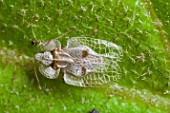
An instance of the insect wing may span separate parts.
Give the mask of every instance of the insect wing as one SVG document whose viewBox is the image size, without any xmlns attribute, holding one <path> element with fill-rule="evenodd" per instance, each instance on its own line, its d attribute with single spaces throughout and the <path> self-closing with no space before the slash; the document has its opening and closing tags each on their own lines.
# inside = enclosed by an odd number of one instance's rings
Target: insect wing
<svg viewBox="0 0 170 113">
<path fill-rule="evenodd" d="M 112 76 L 107 74 L 102 73 L 104 74 L 98 73 L 92 73 L 87 76 L 83 77 L 77 77 L 72 75 L 72 74 L 65 72 L 64 75 L 64 79 L 65 83 L 68 83 L 66 84 L 82 87 L 92 87 L 101 86 L 101 85 L 109 83 L 114 81 L 118 79 L 120 77 L 118 76 L 114 76 L 116 75 Z"/>
<path fill-rule="evenodd" d="M 64 80 L 67 84 L 74 85 L 82 87 L 98 86 L 103 84 L 118 80 L 120 77 L 120 71 L 119 64 L 121 53 L 121 47 L 120 47 L 113 43 L 98 39 L 89 38 L 85 37 L 76 37 L 69 39 L 66 48 L 68 53 L 69 49 L 71 54 L 73 51 L 72 47 L 73 48 L 77 48 L 77 50 L 79 54 L 74 54 L 73 58 L 79 58 L 79 60 L 78 60 L 71 65 L 66 68 L 64 76 Z M 71 71 L 76 69 L 76 68 L 80 68 L 80 67 L 76 67 L 77 64 L 82 65 L 81 69 L 82 70 L 86 70 L 87 72 L 89 71 L 86 76 L 82 77 L 73 76 L 76 74 L 69 71 L 71 70 Z M 88 56 L 87 56 L 83 58 L 83 52 L 85 50 L 79 49 L 82 47 L 91 48 L 89 49 L 90 50 L 86 49 Z M 77 69 L 79 72 L 80 70 L 80 69 Z M 82 56 L 80 59 L 81 54 Z M 86 67 L 84 68 L 82 68 L 82 67 Z"/>
<path fill-rule="evenodd" d="M 65 69 L 66 71 L 73 74 L 74 76 L 79 77 L 84 77 L 88 75 L 88 73 L 94 72 L 98 71 L 98 69 L 103 62 L 103 59 L 99 57 L 93 56 L 87 56 L 89 57 L 78 59 L 74 59 L 74 63 L 69 63 Z"/>
<path fill-rule="evenodd" d="M 74 61 L 74 63 L 69 63 L 67 67 L 64 69 L 68 72 L 69 72 L 78 77 L 82 77 L 86 76 L 89 72 L 94 72 L 99 66 L 100 65 L 101 65 L 103 61 L 102 57 L 100 57 L 100 55 L 92 50 L 92 49 L 86 46 L 77 46 L 79 47 L 66 48 L 63 50 L 71 56 Z"/>
<path fill-rule="evenodd" d="M 74 37 L 70 38 L 67 42 L 67 44 L 66 48 L 69 48 L 81 46 L 87 46 L 91 48 L 91 49 L 95 51 L 99 54 L 103 55 L 107 57 L 114 58 L 115 56 L 117 60 L 118 59 L 117 56 L 119 56 L 121 52 L 122 48 L 121 50 L 121 47 L 111 42 L 105 41 L 106 40 L 97 39 L 86 37 Z"/>
</svg>

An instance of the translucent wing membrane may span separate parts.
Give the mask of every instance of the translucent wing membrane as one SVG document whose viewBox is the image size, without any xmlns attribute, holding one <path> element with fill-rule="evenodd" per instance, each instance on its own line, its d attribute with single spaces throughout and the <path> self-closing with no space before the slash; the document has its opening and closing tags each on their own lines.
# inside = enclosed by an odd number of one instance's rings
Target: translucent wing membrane
<svg viewBox="0 0 170 113">
<path fill-rule="evenodd" d="M 109 83 L 113 82 L 119 79 L 120 77 L 118 73 L 115 74 L 117 75 L 110 75 L 110 72 L 109 74 L 105 73 L 107 74 L 103 73 L 104 74 L 93 72 L 95 73 L 92 73 L 87 76 L 81 78 L 79 77 L 73 76 L 72 74 L 65 72 L 64 75 L 64 80 L 67 84 L 76 86 L 85 87 L 94 87 Z"/>
<path fill-rule="evenodd" d="M 69 63 L 67 67 L 64 69 L 68 72 L 71 73 L 77 77 L 83 77 L 88 75 L 88 73 L 95 72 L 97 72 L 99 67 L 103 64 L 103 59 L 99 57 L 93 56 L 89 56 L 85 58 L 75 59 L 74 58 L 74 63 Z"/>
<path fill-rule="evenodd" d="M 75 68 L 73 66 L 67 67 L 64 76 L 64 81 L 68 84 L 83 87 L 90 87 L 97 86 L 117 81 L 119 78 L 120 80 L 120 72 L 121 72 L 119 67 L 118 62 L 114 61 L 113 59 L 107 58 L 102 58 L 104 59 L 100 62 L 95 62 L 91 60 L 87 61 L 85 65 L 86 66 L 86 71 L 88 71 L 87 75 L 82 77 L 78 77 L 73 75 L 75 73 L 70 73 L 70 70 L 75 70 L 71 68 Z M 77 70 L 81 71 L 81 66 L 75 66 L 80 69 Z M 76 64 L 77 63 L 73 64 L 76 65 Z M 88 66 L 89 65 L 91 66 Z"/>
<path fill-rule="evenodd" d="M 68 84 L 83 87 L 90 87 L 97 86 L 112 82 L 118 80 L 120 77 L 120 71 L 119 64 L 121 53 L 121 48 L 115 44 L 102 40 L 89 38 L 83 37 L 75 37 L 68 40 L 67 46 L 65 50 L 74 58 L 74 64 L 69 64 L 67 68 L 65 68 L 64 77 L 64 81 Z"/>
<path fill-rule="evenodd" d="M 87 46 L 89 47 L 96 52 L 102 56 L 106 57 L 115 58 L 117 59 L 115 60 L 119 60 L 118 56 L 119 57 L 120 57 L 121 47 L 116 45 L 115 43 L 114 45 L 114 43 L 103 40 L 93 38 L 83 37 L 75 37 L 71 38 L 68 40 L 66 48 L 69 48 L 81 46 Z"/>
</svg>

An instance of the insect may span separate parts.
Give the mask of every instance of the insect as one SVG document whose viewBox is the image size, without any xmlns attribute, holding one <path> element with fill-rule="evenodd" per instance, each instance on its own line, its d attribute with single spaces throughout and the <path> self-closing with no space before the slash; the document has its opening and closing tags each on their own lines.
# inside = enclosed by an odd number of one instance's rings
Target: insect
<svg viewBox="0 0 170 113">
<path fill-rule="evenodd" d="M 62 49 L 61 44 L 58 40 L 54 39 L 47 41 L 46 41 L 40 45 L 40 48 L 44 51 L 41 53 L 36 53 L 35 56 L 35 60 L 39 62 L 39 70 L 41 74 L 50 79 L 56 79 L 59 75 L 60 71 L 63 70 L 64 74 L 63 78 L 66 84 L 83 87 L 90 87 L 102 85 L 109 82 L 118 80 L 120 77 L 120 68 L 119 64 L 121 57 L 121 47 L 111 42 L 110 42 L 103 40 L 93 38 L 85 37 L 73 37 L 69 39 L 68 39 L 66 47 Z"/>
</svg>

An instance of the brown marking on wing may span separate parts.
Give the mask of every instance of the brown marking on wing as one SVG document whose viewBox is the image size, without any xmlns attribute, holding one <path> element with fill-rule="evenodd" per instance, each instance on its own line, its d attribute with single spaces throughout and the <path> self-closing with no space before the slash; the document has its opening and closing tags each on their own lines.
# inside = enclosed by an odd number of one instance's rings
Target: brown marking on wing
<svg viewBox="0 0 170 113">
<path fill-rule="evenodd" d="M 82 76 L 86 75 L 86 69 L 83 65 L 82 70 Z"/>
<path fill-rule="evenodd" d="M 83 50 L 82 53 L 82 57 L 84 58 L 88 56 L 88 51 L 87 50 Z"/>
</svg>

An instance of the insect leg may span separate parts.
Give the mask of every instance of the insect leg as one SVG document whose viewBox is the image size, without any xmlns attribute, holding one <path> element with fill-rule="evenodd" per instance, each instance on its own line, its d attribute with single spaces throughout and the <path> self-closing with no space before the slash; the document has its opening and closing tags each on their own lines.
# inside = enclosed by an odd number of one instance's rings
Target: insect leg
<svg viewBox="0 0 170 113">
<path fill-rule="evenodd" d="M 40 84 L 40 83 L 37 73 L 36 67 L 34 67 L 35 76 L 38 83 L 39 88 L 41 91 L 42 88 Z"/>
</svg>

